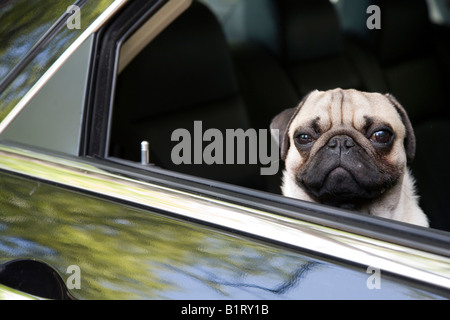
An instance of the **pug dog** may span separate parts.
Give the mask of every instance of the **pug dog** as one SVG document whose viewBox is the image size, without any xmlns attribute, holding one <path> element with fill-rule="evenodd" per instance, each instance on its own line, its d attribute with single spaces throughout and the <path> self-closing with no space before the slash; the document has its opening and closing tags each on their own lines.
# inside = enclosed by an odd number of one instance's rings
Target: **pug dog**
<svg viewBox="0 0 450 320">
<path fill-rule="evenodd" d="M 282 194 L 286 196 L 366 213 L 372 215 L 428 227 L 428 219 L 419 206 L 412 176 L 406 164 L 414 158 L 415 150 L 415 136 L 409 119 L 404 109 L 392 95 L 388 94 L 362 92 L 352 89 L 346 90 L 338 89 L 326 91 L 313 91 L 303 98 L 297 107 L 285 110 L 273 119 L 270 126 L 275 139 L 279 141 L 281 158 L 285 163 L 282 184 Z"/>
</svg>

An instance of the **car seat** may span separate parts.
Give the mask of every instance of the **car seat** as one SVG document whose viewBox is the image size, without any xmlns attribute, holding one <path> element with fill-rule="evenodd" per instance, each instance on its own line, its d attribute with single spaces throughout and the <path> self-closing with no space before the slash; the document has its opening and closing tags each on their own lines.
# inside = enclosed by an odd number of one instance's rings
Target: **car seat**
<svg viewBox="0 0 450 320">
<path fill-rule="evenodd" d="M 426 0 L 396 0 L 358 1 L 358 7 L 353 0 L 339 0 L 338 5 L 340 14 L 345 26 L 346 32 L 359 39 L 375 57 L 386 83 L 386 88 L 378 88 L 393 94 L 405 107 L 413 124 L 417 141 L 416 158 L 410 165 L 415 178 L 421 206 L 430 219 L 431 226 L 439 229 L 450 230 L 450 174 L 448 141 L 450 141 L 450 96 L 448 92 L 450 88 L 450 33 L 448 28 L 431 23 Z M 368 5 L 378 5 L 381 11 L 381 30 L 367 31 L 364 19 L 352 19 L 352 15 L 367 16 L 365 12 Z"/>
</svg>

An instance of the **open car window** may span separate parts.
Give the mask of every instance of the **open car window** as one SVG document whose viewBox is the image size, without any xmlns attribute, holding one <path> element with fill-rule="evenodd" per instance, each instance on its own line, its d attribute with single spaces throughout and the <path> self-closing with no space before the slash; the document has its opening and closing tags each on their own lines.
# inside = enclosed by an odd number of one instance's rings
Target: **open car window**
<svg viewBox="0 0 450 320">
<path fill-rule="evenodd" d="M 119 159 L 142 165 L 150 170 L 162 170 L 167 173 L 181 173 L 186 178 L 206 178 L 209 184 L 227 184 L 280 195 L 281 176 L 284 164 L 281 159 L 277 142 L 272 138 L 269 128 L 272 118 L 286 108 L 295 107 L 304 95 L 315 89 L 327 90 L 335 87 L 350 88 L 373 92 L 392 93 L 404 104 L 416 132 L 417 140 L 416 158 L 411 167 L 421 199 L 420 204 L 428 216 L 432 227 L 441 230 L 450 230 L 447 192 L 450 179 L 444 157 L 437 155 L 443 150 L 430 150 L 427 141 L 445 141 L 448 116 L 445 73 L 449 69 L 439 69 L 435 63 L 437 55 L 445 63 L 447 29 L 429 22 L 427 12 L 420 14 L 423 5 L 408 6 L 406 11 L 414 23 L 423 23 L 413 29 L 425 37 L 425 32 L 431 33 L 436 41 L 436 50 L 413 50 L 417 44 L 414 39 L 408 39 L 396 46 L 385 46 L 402 32 L 390 16 L 384 20 L 382 29 L 378 31 L 375 24 L 367 33 L 367 24 L 372 16 L 365 6 L 349 11 L 344 0 L 332 3 L 327 1 L 308 7 L 270 1 L 246 1 L 231 1 L 221 6 L 219 1 L 200 1 L 186 2 L 162 13 L 166 18 L 153 18 L 135 27 L 137 31 L 129 33 L 121 39 L 115 86 L 113 109 L 105 153 L 111 159 Z M 320 21 L 307 20 L 313 10 L 320 12 Z M 326 23 L 321 35 L 314 33 L 316 23 Z M 431 94 L 435 103 L 432 108 L 425 103 Z M 365 33 L 355 32 L 364 20 Z M 386 6 L 386 10 L 395 13 L 399 8 Z M 282 28 L 282 17 L 290 28 Z M 295 34 L 294 30 L 305 30 L 303 34 Z M 430 80 L 423 86 L 423 77 Z M 160 19 L 166 21 L 167 27 L 160 23 Z M 408 86 L 403 85 L 408 77 Z"/>
<path fill-rule="evenodd" d="M 140 146 L 144 140 L 149 142 L 149 160 L 152 164 L 165 169 L 243 186 L 265 190 L 267 182 L 261 172 L 260 165 L 262 157 L 268 167 L 273 163 L 278 167 L 278 147 L 270 149 L 271 139 L 268 124 L 264 123 L 259 124 L 259 128 L 251 123 L 252 117 L 248 110 L 240 90 L 229 48 L 219 23 L 207 7 L 200 3 L 194 2 L 192 6 L 139 53 L 123 70 L 118 77 L 113 119 L 111 129 L 110 147 L 111 155 L 120 158 L 139 162 L 141 157 Z M 278 172 L 278 168 L 273 168 L 272 175 Z"/>
</svg>

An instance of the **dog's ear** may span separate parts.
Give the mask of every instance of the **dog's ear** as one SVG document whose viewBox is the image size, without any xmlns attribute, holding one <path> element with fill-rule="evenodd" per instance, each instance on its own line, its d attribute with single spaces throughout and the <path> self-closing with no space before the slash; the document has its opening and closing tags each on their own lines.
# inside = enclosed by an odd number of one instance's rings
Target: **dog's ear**
<svg viewBox="0 0 450 320">
<path fill-rule="evenodd" d="M 394 106 L 399 114 L 401 118 L 406 130 L 406 134 L 404 142 L 404 145 L 407 157 L 407 161 L 412 162 L 415 156 L 416 145 L 416 141 L 414 132 L 413 128 L 406 111 L 401 105 L 395 97 L 390 94 L 385 95 L 388 99 Z"/>
<path fill-rule="evenodd" d="M 289 144 L 288 128 L 292 118 L 295 113 L 296 113 L 297 107 L 293 107 L 295 108 L 290 108 L 285 110 L 273 118 L 272 123 L 271 121 L 270 128 L 272 137 L 276 140 L 279 145 L 281 152 L 281 157 L 284 162 L 287 152 L 289 148 Z"/>
<path fill-rule="evenodd" d="M 281 152 L 281 158 L 283 161 L 285 160 L 290 146 L 290 142 L 288 132 L 291 123 L 303 105 L 310 94 L 310 93 L 303 98 L 297 107 L 287 109 L 275 116 L 271 122 L 270 126 L 271 132 L 272 137 L 278 142 Z"/>
</svg>

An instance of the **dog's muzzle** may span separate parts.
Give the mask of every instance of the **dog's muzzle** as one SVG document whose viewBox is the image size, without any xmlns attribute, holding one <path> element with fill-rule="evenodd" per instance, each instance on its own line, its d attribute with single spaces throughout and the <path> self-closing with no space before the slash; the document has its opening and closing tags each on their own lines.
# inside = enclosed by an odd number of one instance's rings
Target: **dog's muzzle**
<svg viewBox="0 0 450 320">
<path fill-rule="evenodd" d="M 315 155 L 305 170 L 299 173 L 297 180 L 304 188 L 309 193 L 323 203 L 335 206 L 347 207 L 348 203 L 355 204 L 362 200 L 369 199 L 379 195 L 380 191 L 379 181 L 380 181 L 379 171 L 376 167 L 373 160 L 365 151 L 350 135 L 340 134 L 330 138 Z"/>
</svg>

